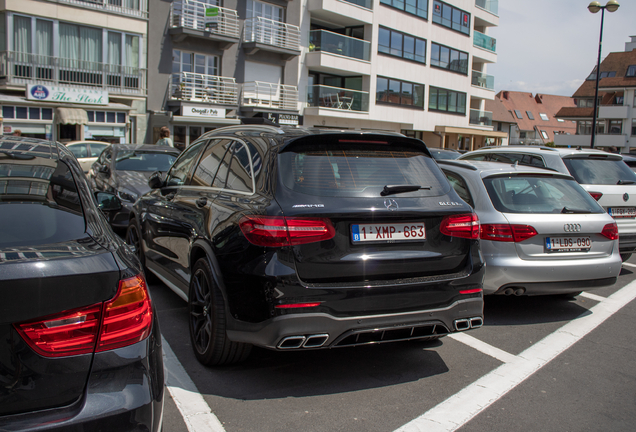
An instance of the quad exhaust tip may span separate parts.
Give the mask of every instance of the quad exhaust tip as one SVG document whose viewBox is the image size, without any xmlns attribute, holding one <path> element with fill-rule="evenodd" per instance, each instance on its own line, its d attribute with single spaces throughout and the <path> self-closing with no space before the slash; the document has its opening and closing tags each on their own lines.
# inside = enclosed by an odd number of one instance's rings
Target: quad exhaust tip
<svg viewBox="0 0 636 432">
<path fill-rule="evenodd" d="M 454 321 L 454 326 L 457 331 L 463 331 L 471 329 L 478 328 L 483 326 L 483 319 L 480 317 L 471 317 L 473 318 L 458 319 Z"/>
<path fill-rule="evenodd" d="M 323 346 L 327 342 L 329 335 L 325 333 L 321 334 L 318 334 L 306 336 L 289 336 L 282 339 L 277 346 L 278 349 L 285 350 L 289 349 L 312 348 L 318 348 Z"/>
</svg>

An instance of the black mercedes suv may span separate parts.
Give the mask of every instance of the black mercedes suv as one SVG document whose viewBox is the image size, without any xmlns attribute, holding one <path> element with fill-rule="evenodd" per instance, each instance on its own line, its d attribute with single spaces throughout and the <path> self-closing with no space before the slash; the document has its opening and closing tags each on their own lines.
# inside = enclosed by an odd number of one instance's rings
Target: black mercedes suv
<svg viewBox="0 0 636 432">
<path fill-rule="evenodd" d="M 455 193 L 422 141 L 395 134 L 247 125 L 222 128 L 206 133 L 183 152 L 163 179 L 158 175 L 148 181 L 153 189 L 135 203 L 126 238 L 148 270 L 189 303 L 190 334 L 197 359 L 207 365 L 228 364 L 246 359 L 252 345 L 281 350 L 318 349 L 411 339 L 435 339 L 452 332 L 479 327 L 483 322 L 482 284 L 484 265 L 479 250 L 479 221 L 474 211 Z"/>
</svg>

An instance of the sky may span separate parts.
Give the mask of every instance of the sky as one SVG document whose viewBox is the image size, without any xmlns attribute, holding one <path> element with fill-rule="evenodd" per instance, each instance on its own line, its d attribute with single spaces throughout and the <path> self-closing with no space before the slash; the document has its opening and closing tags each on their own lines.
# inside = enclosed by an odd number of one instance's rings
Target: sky
<svg viewBox="0 0 636 432">
<path fill-rule="evenodd" d="M 497 39 L 497 64 L 488 64 L 487 73 L 495 77 L 495 92 L 503 90 L 571 96 L 595 67 L 598 57 L 601 11 L 593 15 L 587 8 L 591 0 L 499 0 L 498 6 L 499 26 L 488 29 L 488 35 Z M 636 0 L 619 0 L 620 8 L 612 13 L 605 11 L 601 61 L 611 52 L 621 52 L 625 50 L 625 43 L 631 40 L 630 36 L 636 36 Z M 599 0 L 603 6 L 608 0 Z"/>
</svg>

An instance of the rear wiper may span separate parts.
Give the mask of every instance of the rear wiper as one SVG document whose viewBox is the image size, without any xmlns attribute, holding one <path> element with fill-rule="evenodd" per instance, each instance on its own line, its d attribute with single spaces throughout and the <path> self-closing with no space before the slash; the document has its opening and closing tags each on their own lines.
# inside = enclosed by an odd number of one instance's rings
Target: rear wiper
<svg viewBox="0 0 636 432">
<path fill-rule="evenodd" d="M 617 185 L 622 185 L 635 184 L 636 182 L 636 181 L 630 180 L 618 180 Z"/>
<path fill-rule="evenodd" d="M 404 185 L 385 185 L 383 189 L 380 194 L 383 196 L 407 192 L 416 191 L 422 189 L 430 190 L 431 186 L 410 185 L 406 184 Z"/>
<path fill-rule="evenodd" d="M 567 213 L 574 214 L 588 214 L 592 212 L 590 210 L 582 209 L 571 209 L 567 207 L 564 207 L 561 212 L 563 214 Z"/>
</svg>

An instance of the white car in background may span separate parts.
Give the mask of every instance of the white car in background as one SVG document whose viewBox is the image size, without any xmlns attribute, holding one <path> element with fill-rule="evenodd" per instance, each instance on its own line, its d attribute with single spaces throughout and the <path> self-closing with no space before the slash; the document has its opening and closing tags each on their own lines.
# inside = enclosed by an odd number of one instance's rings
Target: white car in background
<svg viewBox="0 0 636 432">
<path fill-rule="evenodd" d="M 88 173 L 92 165 L 97 159 L 103 150 L 111 144 L 107 142 L 95 141 L 72 141 L 64 144 L 73 153 L 79 162 L 84 172 Z"/>
</svg>

